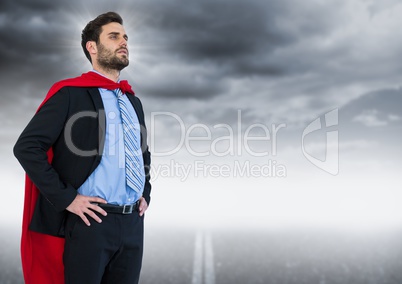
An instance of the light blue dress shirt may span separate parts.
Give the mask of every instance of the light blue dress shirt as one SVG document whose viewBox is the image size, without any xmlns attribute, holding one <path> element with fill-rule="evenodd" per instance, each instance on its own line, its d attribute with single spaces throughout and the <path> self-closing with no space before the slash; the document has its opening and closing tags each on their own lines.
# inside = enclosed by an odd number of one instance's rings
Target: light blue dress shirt
<svg viewBox="0 0 402 284">
<path fill-rule="evenodd" d="M 99 165 L 83 184 L 78 189 L 78 193 L 83 195 L 99 197 L 105 199 L 108 203 L 118 205 L 131 204 L 137 201 L 142 195 L 143 189 L 138 193 L 126 185 L 124 141 L 122 123 L 117 98 L 114 92 L 110 90 L 99 88 L 105 111 L 106 117 L 106 128 L 104 149 L 101 161 Z M 134 122 L 137 141 L 141 141 L 140 131 L 140 127 L 137 115 L 131 103 L 127 97 L 123 94 L 123 98 L 126 102 Z M 138 157 L 141 163 L 138 168 L 142 170 L 141 175 L 144 185 L 145 177 L 143 158 L 140 153 Z"/>
</svg>

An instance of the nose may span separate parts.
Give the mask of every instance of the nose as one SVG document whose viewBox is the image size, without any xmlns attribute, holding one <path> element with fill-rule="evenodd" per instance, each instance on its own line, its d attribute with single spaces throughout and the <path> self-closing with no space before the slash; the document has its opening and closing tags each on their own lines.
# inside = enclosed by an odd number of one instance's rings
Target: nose
<svg viewBox="0 0 402 284">
<path fill-rule="evenodd" d="M 127 40 L 125 39 L 124 38 L 120 44 L 121 46 L 126 47 L 127 47 Z"/>
</svg>

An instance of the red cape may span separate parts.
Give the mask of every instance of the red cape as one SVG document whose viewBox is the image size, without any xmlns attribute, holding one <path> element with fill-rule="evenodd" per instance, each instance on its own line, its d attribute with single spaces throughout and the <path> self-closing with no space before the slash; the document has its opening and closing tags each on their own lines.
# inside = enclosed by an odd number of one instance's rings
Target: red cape
<svg viewBox="0 0 402 284">
<path fill-rule="evenodd" d="M 23 273 L 26 284 L 64 284 L 64 268 L 62 259 L 64 248 L 64 239 L 31 231 L 29 227 L 36 204 L 37 199 L 40 192 L 26 174 L 24 208 L 22 225 L 21 248 L 21 257 Z M 60 81 L 54 84 L 50 89 L 46 97 L 39 107 L 37 111 L 55 94 L 62 88 L 67 86 L 74 87 L 98 87 L 112 90 L 119 88 L 125 93 L 135 94 L 126 80 L 116 83 L 94 72 L 89 72 L 81 75 L 81 76 Z M 49 164 L 52 160 L 53 156 L 52 148 L 48 152 L 48 158 Z"/>
</svg>

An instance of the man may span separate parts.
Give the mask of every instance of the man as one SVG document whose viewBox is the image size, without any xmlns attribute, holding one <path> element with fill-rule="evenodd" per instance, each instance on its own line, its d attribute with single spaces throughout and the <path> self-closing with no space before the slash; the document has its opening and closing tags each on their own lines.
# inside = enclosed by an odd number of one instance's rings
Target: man
<svg viewBox="0 0 402 284">
<path fill-rule="evenodd" d="M 119 81 L 120 71 L 129 65 L 128 37 L 123 26 L 122 18 L 116 13 L 108 12 L 89 22 L 82 32 L 82 46 L 86 56 L 92 64 L 93 70 L 78 77 L 61 81 L 53 85 L 42 104 L 19 138 L 14 148 L 14 153 L 27 174 L 21 252 L 25 283 L 63 283 L 72 284 L 119 283 L 138 283 L 142 260 L 143 244 L 143 218 L 149 204 L 151 187 L 149 174 L 150 156 L 146 142 L 146 131 L 142 106 L 126 81 Z"/>
</svg>

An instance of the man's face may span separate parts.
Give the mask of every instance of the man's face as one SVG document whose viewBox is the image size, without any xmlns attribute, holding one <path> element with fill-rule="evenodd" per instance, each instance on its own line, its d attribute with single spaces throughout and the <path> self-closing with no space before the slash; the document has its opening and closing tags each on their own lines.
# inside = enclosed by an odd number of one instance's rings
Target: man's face
<svg viewBox="0 0 402 284">
<path fill-rule="evenodd" d="M 99 38 L 99 42 L 97 45 L 97 63 L 102 67 L 106 69 L 116 70 L 120 71 L 126 67 L 129 63 L 129 54 L 127 46 L 127 42 L 128 38 L 126 34 L 123 26 L 116 22 L 112 22 L 102 27 L 102 31 Z"/>
</svg>

